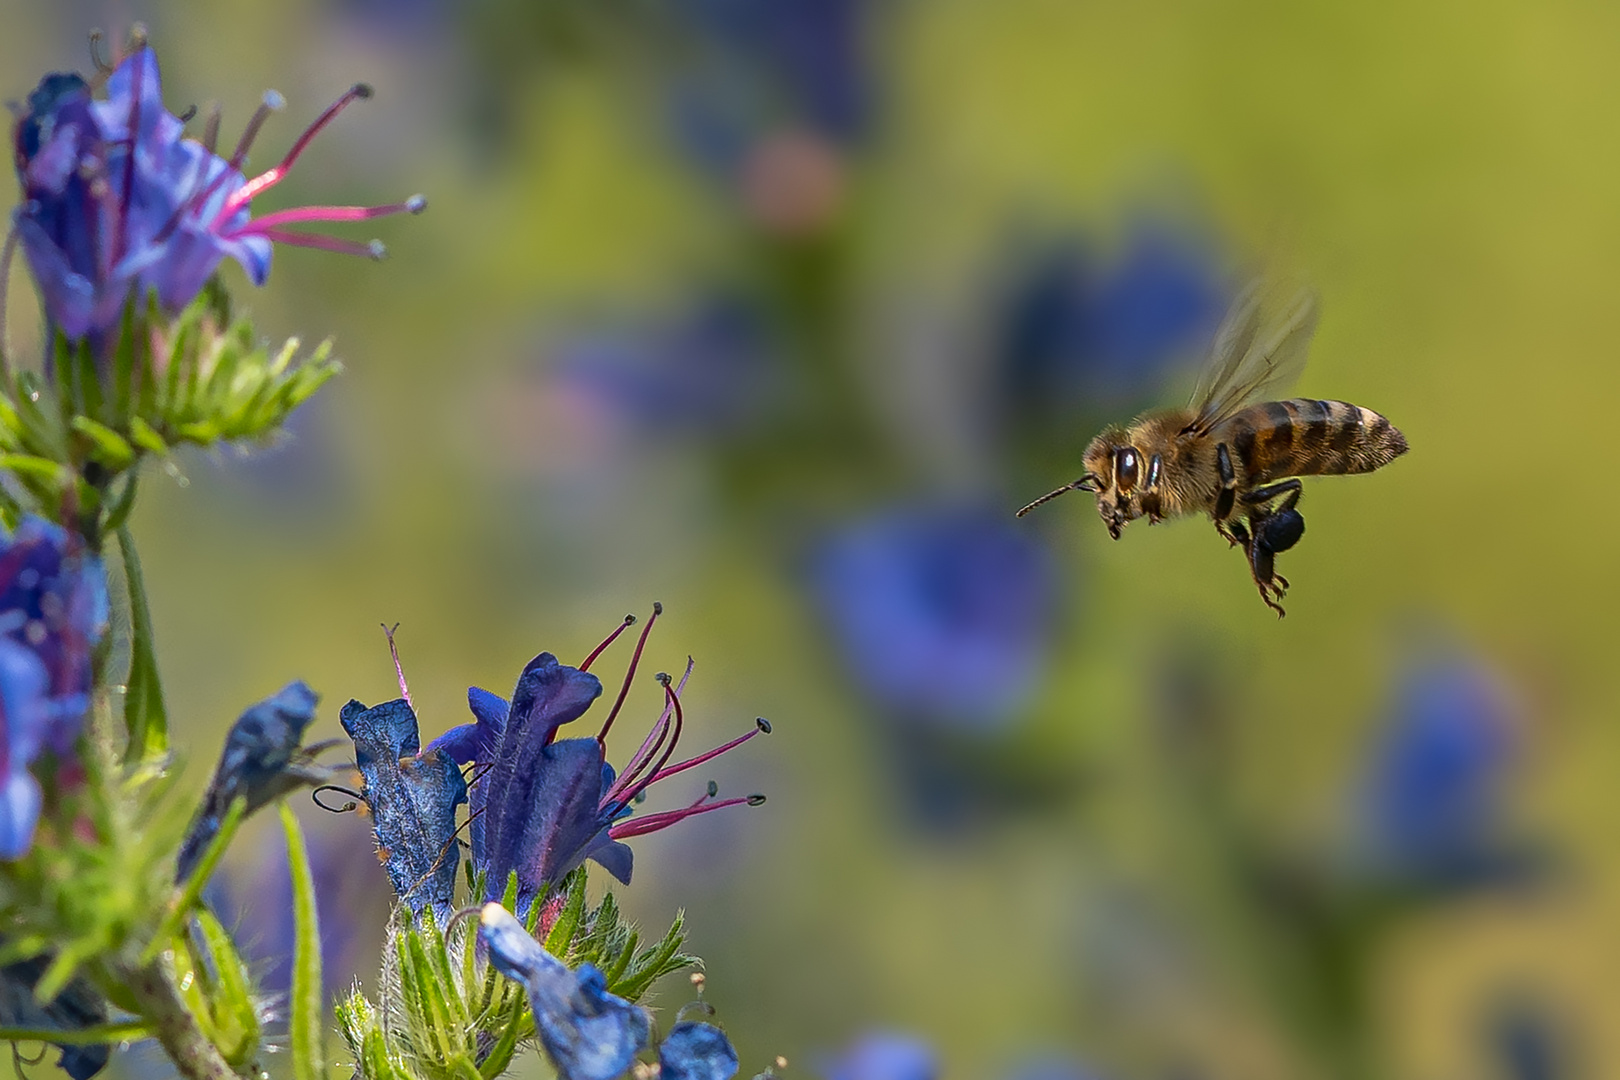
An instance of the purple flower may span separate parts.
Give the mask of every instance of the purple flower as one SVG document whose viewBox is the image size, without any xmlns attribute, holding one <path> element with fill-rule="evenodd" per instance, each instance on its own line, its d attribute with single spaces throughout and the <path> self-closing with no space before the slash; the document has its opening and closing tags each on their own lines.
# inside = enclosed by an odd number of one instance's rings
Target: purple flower
<svg viewBox="0 0 1620 1080">
<path fill-rule="evenodd" d="M 32 93 L 15 133 L 16 164 L 24 196 L 15 223 L 51 323 L 74 341 L 90 336 L 99 343 L 116 327 L 127 301 L 154 293 L 163 309 L 174 313 L 192 302 L 226 256 L 238 261 L 257 286 L 267 281 L 273 241 L 378 257 L 382 247 L 292 230 L 287 226 L 310 222 L 359 220 L 399 212 L 419 212 L 426 204 L 420 197 L 378 207 L 302 207 L 251 218 L 250 202 L 282 180 L 309 143 L 349 102 L 370 96 L 370 88 L 358 84 L 324 112 L 296 142 L 281 163 L 249 181 L 240 170 L 261 123 L 282 103 L 272 91 L 253 118 L 229 161 L 214 154 L 211 130 L 206 143 L 181 137 L 185 125 L 163 106 L 158 66 L 152 50 L 141 43 L 108 76 L 105 100 L 93 100 L 89 85 L 76 74 L 48 74 Z"/>
<path fill-rule="evenodd" d="M 1051 417 L 1063 424 L 1068 438 L 1076 409 L 1125 404 L 1155 390 L 1175 361 L 1194 357 L 1225 309 L 1228 292 L 1209 242 L 1157 222 L 1136 224 L 1118 251 L 1106 257 L 1075 241 L 1059 245 L 1037 255 L 1011 280 L 995 330 L 1000 378 L 1014 422 L 1026 423 L 1030 416 Z"/>
<path fill-rule="evenodd" d="M 1388 722 L 1374 745 L 1355 796 L 1362 853 L 1375 873 L 1416 882 L 1459 882 L 1491 877 L 1511 863 L 1503 834 L 1505 790 L 1516 758 L 1516 717 L 1499 685 L 1489 672 L 1469 662 L 1454 660 L 1428 664 L 1413 671 L 1401 686 Z"/>
<path fill-rule="evenodd" d="M 739 1059 L 729 1039 L 718 1027 L 704 1022 L 682 1021 L 672 1027 L 659 1049 L 660 1080 L 731 1080 L 739 1070 Z"/>
<path fill-rule="evenodd" d="M 18 859 L 30 848 L 42 801 L 41 787 L 29 768 L 46 749 L 57 756 L 59 775 L 69 779 L 78 771 L 73 748 L 90 701 L 91 652 L 106 628 L 107 598 L 101 562 L 84 552 L 82 543 L 58 526 L 30 516 L 8 537 L 0 538 L 0 785 L 0 859 Z"/>
<path fill-rule="evenodd" d="M 375 839 L 397 897 L 416 915 L 430 907 L 437 915 L 448 916 L 461 852 L 456 837 L 456 808 L 466 801 L 467 784 L 452 756 L 433 746 L 421 752 L 416 715 L 407 700 L 399 699 L 368 708 L 353 699 L 340 710 L 340 722 L 353 740 L 363 784 L 360 793 L 372 816 Z"/>
<path fill-rule="evenodd" d="M 651 1033 L 646 1011 L 607 991 L 603 973 L 586 962 L 575 972 L 545 950 L 513 915 L 494 902 L 481 910 L 479 934 L 496 969 L 525 987 L 541 1043 L 563 1080 L 615 1080 L 630 1067 Z"/>
<path fill-rule="evenodd" d="M 249 707 L 232 727 L 197 816 L 181 848 L 177 864 L 177 882 L 186 879 L 212 841 L 232 803 L 240 796 L 245 800 L 245 812 L 250 815 L 274 799 L 301 786 L 325 783 L 330 771 L 316 764 L 311 753 L 301 746 L 303 732 L 314 718 L 318 695 L 303 681 L 294 681 L 272 697 Z"/>
<path fill-rule="evenodd" d="M 1028 699 L 1044 671 L 1057 587 L 1055 568 L 1047 552 L 1003 512 L 974 506 L 935 505 L 884 511 L 847 525 L 825 543 L 812 562 L 810 584 L 848 669 L 871 697 L 905 721 L 967 731 L 995 729 L 1009 722 Z"/>
<path fill-rule="evenodd" d="M 636 816 L 632 808 L 653 784 L 696 767 L 770 729 L 761 719 L 751 731 L 714 749 L 685 760 L 673 761 L 685 722 L 680 699 L 687 677 L 677 686 L 661 674 L 666 704 L 651 731 L 620 774 L 604 761 L 605 740 L 624 703 L 649 633 L 661 610 L 658 605 L 642 632 L 615 703 L 596 737 L 557 740 L 559 728 L 582 717 L 602 691 L 601 682 L 587 669 L 634 619 L 628 619 L 577 668 L 561 664 L 551 653 L 540 653 L 521 672 L 510 703 L 481 688 L 469 688 L 469 704 L 476 722 L 449 731 L 428 747 L 461 763 L 475 763 L 478 777 L 471 790 L 471 837 L 473 865 L 485 874 L 487 900 L 500 897 L 514 872 L 519 884 L 517 911 L 527 912 L 530 902 L 588 859 L 598 862 L 623 884 L 630 883 L 633 855 L 622 840 L 668 827 L 691 816 L 736 805 L 762 803 L 763 795 L 717 799 L 714 786 L 688 806 Z"/>
<path fill-rule="evenodd" d="M 909 1036 L 884 1032 L 875 1032 L 862 1037 L 827 1069 L 827 1080 L 937 1080 L 940 1070 L 937 1058 L 933 1050 L 925 1041 Z"/>
</svg>

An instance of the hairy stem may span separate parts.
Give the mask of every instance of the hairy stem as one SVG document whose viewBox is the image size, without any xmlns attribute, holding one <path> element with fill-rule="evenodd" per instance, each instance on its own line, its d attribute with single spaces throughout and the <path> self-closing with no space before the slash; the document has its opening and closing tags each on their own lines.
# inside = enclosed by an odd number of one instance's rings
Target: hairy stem
<svg viewBox="0 0 1620 1080">
<path fill-rule="evenodd" d="M 140 1012 L 151 1025 L 159 1042 L 182 1076 L 192 1080 L 239 1080 L 238 1076 L 200 1027 L 196 1018 L 186 1006 L 165 957 L 160 957 L 148 963 L 139 965 L 115 965 L 115 975 L 140 1006 Z"/>
</svg>

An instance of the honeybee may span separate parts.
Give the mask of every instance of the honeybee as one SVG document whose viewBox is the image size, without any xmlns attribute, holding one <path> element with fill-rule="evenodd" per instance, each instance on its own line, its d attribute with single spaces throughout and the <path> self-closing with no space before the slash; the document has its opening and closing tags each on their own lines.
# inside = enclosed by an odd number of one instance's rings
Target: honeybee
<svg viewBox="0 0 1620 1080">
<path fill-rule="evenodd" d="M 1260 288 L 1253 284 L 1241 293 L 1215 333 L 1208 363 L 1187 408 L 1146 413 L 1126 427 L 1111 426 L 1094 438 L 1083 453 L 1084 475 L 1037 499 L 1018 511 L 1018 517 L 1068 491 L 1094 491 L 1100 516 L 1116 541 L 1127 522 L 1146 516 L 1151 524 L 1170 517 L 1203 511 L 1231 546 L 1242 546 L 1262 600 L 1281 617 L 1289 581 L 1274 570 L 1275 556 L 1295 546 L 1306 527 L 1298 508 L 1303 476 L 1373 472 L 1409 450 L 1405 437 L 1382 414 L 1342 401 L 1308 399 L 1260 400 L 1290 382 L 1303 366 L 1317 318 L 1316 300 L 1308 291 L 1297 294 L 1274 325 L 1262 324 Z"/>
</svg>

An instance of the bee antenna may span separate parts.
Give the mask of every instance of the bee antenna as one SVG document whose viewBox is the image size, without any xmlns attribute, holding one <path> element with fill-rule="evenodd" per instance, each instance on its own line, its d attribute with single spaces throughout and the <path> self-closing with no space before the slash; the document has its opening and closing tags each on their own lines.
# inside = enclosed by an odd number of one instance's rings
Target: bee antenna
<svg viewBox="0 0 1620 1080">
<path fill-rule="evenodd" d="M 1077 480 L 1045 494 L 1018 510 L 1015 516 L 1021 518 L 1034 509 L 1048 502 L 1069 491 L 1096 491 L 1095 483 L 1098 479 L 1095 474 L 1088 473 Z"/>
</svg>

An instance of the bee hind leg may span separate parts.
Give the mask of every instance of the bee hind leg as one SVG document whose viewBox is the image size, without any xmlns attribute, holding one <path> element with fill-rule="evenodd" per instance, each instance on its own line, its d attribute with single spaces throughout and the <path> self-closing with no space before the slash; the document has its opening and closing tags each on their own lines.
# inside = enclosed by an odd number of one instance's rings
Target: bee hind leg
<svg viewBox="0 0 1620 1080">
<path fill-rule="evenodd" d="M 1304 519 L 1291 505 L 1297 501 L 1297 490 L 1284 509 L 1262 516 L 1251 515 L 1252 539 L 1248 547 L 1252 575 L 1264 601 L 1282 617 L 1285 613 L 1279 602 L 1285 595 L 1290 586 L 1288 579 L 1275 571 L 1274 561 L 1277 554 L 1293 547 L 1304 534 Z"/>
</svg>

